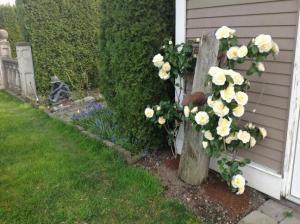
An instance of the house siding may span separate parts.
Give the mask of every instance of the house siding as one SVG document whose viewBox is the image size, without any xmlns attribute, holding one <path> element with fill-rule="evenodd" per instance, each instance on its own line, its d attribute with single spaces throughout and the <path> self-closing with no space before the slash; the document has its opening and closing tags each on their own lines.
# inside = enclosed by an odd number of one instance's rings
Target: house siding
<svg viewBox="0 0 300 224">
<path fill-rule="evenodd" d="M 270 34 L 278 44 L 281 51 L 274 61 L 270 56 L 265 63 L 266 71 L 262 77 L 253 76 L 249 77 L 251 84 L 251 89 L 249 92 L 249 103 L 246 109 L 246 113 L 243 117 L 241 122 L 242 124 L 250 121 L 258 125 L 263 126 L 268 130 L 268 138 L 259 144 L 253 149 L 249 151 L 243 151 L 240 155 L 251 159 L 257 163 L 268 167 L 280 174 L 283 166 L 289 107 L 294 57 L 297 31 L 299 0 L 293 0 L 278 1 L 266 0 L 187 0 L 186 23 L 186 35 L 187 39 L 195 39 L 206 33 L 213 32 L 222 25 L 228 26 L 237 30 L 237 34 L 242 44 L 247 44 L 252 38 L 261 33 Z M 244 74 L 249 65 L 246 63 L 237 67 L 237 71 Z"/>
</svg>

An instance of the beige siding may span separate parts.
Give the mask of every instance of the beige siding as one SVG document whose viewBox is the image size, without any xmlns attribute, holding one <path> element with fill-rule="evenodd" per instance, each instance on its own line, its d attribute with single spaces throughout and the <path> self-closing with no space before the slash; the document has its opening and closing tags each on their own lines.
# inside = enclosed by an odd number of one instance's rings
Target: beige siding
<svg viewBox="0 0 300 224">
<path fill-rule="evenodd" d="M 265 62 L 266 71 L 262 77 L 254 76 L 250 77 L 251 83 L 251 89 L 249 93 L 250 99 L 246 110 L 246 114 L 242 119 L 241 124 L 251 121 L 258 125 L 266 127 L 268 131 L 268 138 L 254 149 L 250 151 L 243 151 L 242 155 L 247 157 L 260 164 L 265 165 L 281 173 L 285 147 L 286 132 L 290 95 L 290 90 L 293 67 L 295 41 L 297 28 L 299 0 L 293 0 L 280 1 L 268 0 L 187 0 L 187 13 L 186 30 L 188 39 L 194 39 L 206 33 L 213 32 L 222 25 L 226 25 L 237 30 L 237 34 L 240 38 L 241 42 L 245 44 L 252 38 L 261 33 L 267 33 L 272 35 L 275 41 L 279 44 L 281 51 L 275 62 L 271 57 Z M 243 74 L 250 64 L 245 64 L 236 69 Z"/>
</svg>

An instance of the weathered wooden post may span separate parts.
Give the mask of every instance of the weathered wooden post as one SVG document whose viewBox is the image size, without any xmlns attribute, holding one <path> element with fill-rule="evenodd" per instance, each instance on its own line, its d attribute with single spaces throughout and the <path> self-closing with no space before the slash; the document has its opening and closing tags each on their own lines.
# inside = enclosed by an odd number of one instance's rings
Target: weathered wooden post
<svg viewBox="0 0 300 224">
<path fill-rule="evenodd" d="M 192 185 L 199 185 L 207 178 L 209 165 L 209 159 L 206 153 L 203 148 L 202 143 L 203 134 L 194 130 L 191 124 L 186 122 L 185 125 L 184 141 L 183 146 L 182 153 L 179 166 L 178 174 L 181 179 L 186 182 Z M 199 52 L 197 58 L 197 62 L 193 82 L 192 93 L 201 92 L 205 93 L 209 93 L 209 89 L 204 85 L 208 72 L 209 68 L 216 65 L 217 61 L 219 46 L 219 42 L 213 35 L 209 34 L 210 35 L 204 35 L 199 45 Z"/>
</svg>

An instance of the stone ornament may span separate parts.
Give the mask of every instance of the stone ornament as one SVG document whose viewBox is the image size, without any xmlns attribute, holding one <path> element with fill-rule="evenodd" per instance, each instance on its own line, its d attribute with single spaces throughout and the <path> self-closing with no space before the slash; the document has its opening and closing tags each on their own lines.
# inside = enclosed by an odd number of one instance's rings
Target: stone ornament
<svg viewBox="0 0 300 224">
<path fill-rule="evenodd" d="M 8 38 L 8 32 L 6 30 L 2 29 L 0 29 L 0 42 L 4 41 L 3 42 L 5 41 L 6 42 Z"/>
<path fill-rule="evenodd" d="M 69 88 L 68 85 L 67 85 L 56 76 L 52 76 L 51 79 L 50 83 L 51 85 L 51 91 L 49 96 L 49 100 L 51 104 L 55 104 L 60 102 L 61 101 L 65 100 L 69 100 L 71 96 L 71 93 Z"/>
</svg>

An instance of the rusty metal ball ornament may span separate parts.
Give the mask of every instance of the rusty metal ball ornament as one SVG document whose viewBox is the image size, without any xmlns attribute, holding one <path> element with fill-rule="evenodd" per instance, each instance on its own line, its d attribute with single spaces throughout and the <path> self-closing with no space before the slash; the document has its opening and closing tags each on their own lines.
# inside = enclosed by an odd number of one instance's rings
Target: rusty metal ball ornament
<svg viewBox="0 0 300 224">
<path fill-rule="evenodd" d="M 8 38 L 8 32 L 6 30 L 2 29 L 0 29 L 0 41 L 3 40 L 1 41 L 6 41 Z"/>
</svg>

